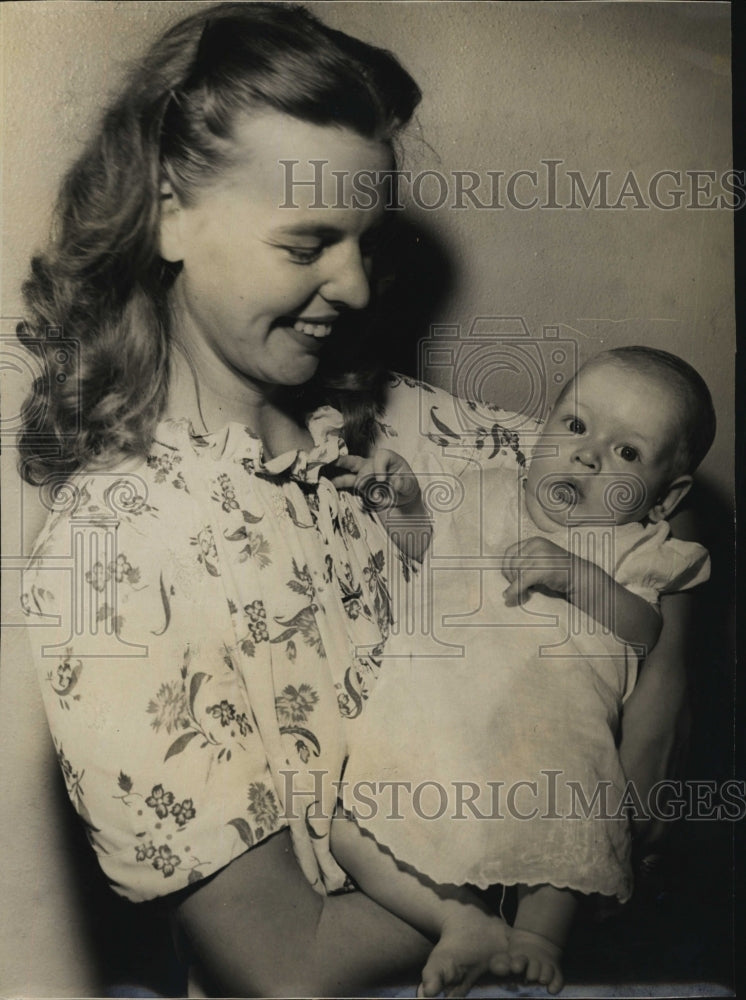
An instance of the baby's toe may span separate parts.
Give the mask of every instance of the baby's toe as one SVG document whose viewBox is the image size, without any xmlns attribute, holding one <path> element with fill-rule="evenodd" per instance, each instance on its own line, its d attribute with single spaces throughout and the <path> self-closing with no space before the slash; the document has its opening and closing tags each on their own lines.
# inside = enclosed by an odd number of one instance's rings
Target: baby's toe
<svg viewBox="0 0 746 1000">
<path fill-rule="evenodd" d="M 442 989 L 440 978 L 436 973 L 424 971 L 422 976 L 422 980 L 418 989 L 418 996 L 425 998 L 437 997 Z"/>
<path fill-rule="evenodd" d="M 449 958 L 443 964 L 441 972 L 441 979 L 442 989 L 457 987 L 461 984 L 464 978 L 465 969 L 454 960 Z"/>
<path fill-rule="evenodd" d="M 540 961 L 535 958 L 529 958 L 526 965 L 524 975 L 527 981 L 532 982 L 538 982 L 542 967 Z"/>
<path fill-rule="evenodd" d="M 450 1000 L 453 998 L 465 998 L 467 995 L 473 984 L 473 980 L 462 979 L 461 981 L 447 989 L 446 996 Z"/>
<path fill-rule="evenodd" d="M 509 970 L 511 974 L 518 975 L 524 973 L 528 963 L 528 959 L 526 955 L 519 953 L 515 954 L 511 954 L 509 958 Z"/>
<path fill-rule="evenodd" d="M 489 971 L 496 976 L 507 976 L 511 971 L 511 960 L 508 952 L 499 952 L 490 958 Z"/>
<path fill-rule="evenodd" d="M 552 968 L 553 975 L 547 985 L 547 992 L 553 995 L 561 991 L 564 985 L 564 979 L 561 970 L 556 966 Z"/>
<path fill-rule="evenodd" d="M 434 953 L 423 970 L 421 983 L 422 995 L 427 998 L 438 996 L 447 986 L 454 984 L 457 978 L 455 964 L 452 958 Z"/>
<path fill-rule="evenodd" d="M 542 985 L 547 986 L 552 980 L 554 973 L 554 968 L 552 964 L 546 962 L 541 964 L 539 974 L 536 981 Z"/>
</svg>

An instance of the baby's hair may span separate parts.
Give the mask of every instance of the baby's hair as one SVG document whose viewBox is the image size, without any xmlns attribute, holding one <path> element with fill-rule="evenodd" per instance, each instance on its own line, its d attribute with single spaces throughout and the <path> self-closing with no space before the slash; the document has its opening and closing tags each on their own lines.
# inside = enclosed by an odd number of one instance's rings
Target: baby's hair
<svg viewBox="0 0 746 1000">
<path fill-rule="evenodd" d="M 30 276 L 23 289 L 29 316 L 17 329 L 19 340 L 42 359 L 45 375 L 37 379 L 24 408 L 24 428 L 19 438 L 21 475 L 37 485 L 51 472 L 69 474 L 92 460 L 104 465 L 122 455 L 146 454 L 168 393 L 171 320 L 167 293 L 180 268 L 159 258 L 158 241 L 163 182 L 167 180 L 180 200 L 187 205 L 230 164 L 235 120 L 241 113 L 280 112 L 316 125 L 341 127 L 391 146 L 411 117 L 421 95 L 415 82 L 391 54 L 326 26 L 299 5 L 274 3 L 226 3 L 203 8 L 175 25 L 159 39 L 129 77 L 120 96 L 108 108 L 87 147 L 65 176 L 57 203 L 55 229 L 47 251 L 32 260 Z M 379 372 L 335 373 L 341 394 L 369 396 Z M 76 345 L 77 371 L 61 366 L 59 332 Z"/>
<path fill-rule="evenodd" d="M 664 386 L 675 393 L 681 409 L 680 432 L 677 451 L 673 458 L 673 470 L 676 475 L 693 473 L 707 454 L 714 440 L 716 429 L 716 416 L 710 392 L 704 380 L 694 367 L 679 357 L 669 352 L 644 346 L 628 346 L 607 350 L 591 358 L 579 371 L 587 370 L 605 364 L 615 364 L 656 379 Z"/>
</svg>

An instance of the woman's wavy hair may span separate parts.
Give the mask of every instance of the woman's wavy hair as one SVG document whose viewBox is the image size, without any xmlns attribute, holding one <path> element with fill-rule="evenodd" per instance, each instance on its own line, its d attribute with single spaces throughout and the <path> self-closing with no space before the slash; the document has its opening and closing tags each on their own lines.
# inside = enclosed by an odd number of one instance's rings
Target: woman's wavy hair
<svg viewBox="0 0 746 1000">
<path fill-rule="evenodd" d="M 120 97 L 109 107 L 88 146 L 68 172 L 61 186 L 52 238 L 46 251 L 32 260 L 30 276 L 23 288 L 29 316 L 16 330 L 21 342 L 39 357 L 44 374 L 37 378 L 24 407 L 24 428 L 20 435 L 21 475 L 37 485 L 51 472 L 70 474 L 87 462 L 105 465 L 120 455 L 145 455 L 166 400 L 169 374 L 170 318 L 167 294 L 180 268 L 160 259 L 158 241 L 162 182 L 167 179 L 183 204 L 193 203 L 201 187 L 215 179 L 231 160 L 233 124 L 240 113 L 271 109 L 317 125 L 335 125 L 393 146 L 397 133 L 408 123 L 421 96 L 417 85 L 391 54 L 326 26 L 300 6 L 274 3 L 224 3 L 199 10 L 167 31 L 132 72 Z M 346 413 L 353 441 L 360 448 L 369 437 L 383 375 L 372 354 L 356 336 L 356 357 L 338 351 L 309 387 L 296 392 L 298 406 L 308 408 L 321 400 L 335 403 Z M 61 347 L 60 332 L 77 357 L 74 371 Z"/>
</svg>

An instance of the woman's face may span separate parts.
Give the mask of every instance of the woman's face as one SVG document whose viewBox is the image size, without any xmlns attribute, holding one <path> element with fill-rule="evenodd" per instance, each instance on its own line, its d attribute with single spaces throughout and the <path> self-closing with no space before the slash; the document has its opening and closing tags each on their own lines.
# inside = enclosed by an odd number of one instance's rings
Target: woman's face
<svg viewBox="0 0 746 1000">
<path fill-rule="evenodd" d="M 355 181 L 371 188 L 370 173 L 391 170 L 391 154 L 385 145 L 340 128 L 315 126 L 272 111 L 260 116 L 246 116 L 236 131 L 232 165 L 189 206 L 181 205 L 176 198 L 164 200 L 160 253 L 167 260 L 183 263 L 173 291 L 177 338 L 186 346 L 197 366 L 207 364 L 227 386 L 238 379 L 260 387 L 303 384 L 315 374 L 321 351 L 338 317 L 347 310 L 364 308 L 369 298 L 367 242 L 384 212 L 384 192 L 377 186 L 375 196 L 355 195 Z"/>
</svg>

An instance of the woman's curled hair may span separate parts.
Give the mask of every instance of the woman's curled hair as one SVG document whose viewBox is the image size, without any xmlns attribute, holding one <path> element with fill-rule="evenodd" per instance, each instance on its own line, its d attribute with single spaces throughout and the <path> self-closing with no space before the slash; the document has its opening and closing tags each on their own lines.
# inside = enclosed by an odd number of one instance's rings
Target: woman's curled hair
<svg viewBox="0 0 746 1000">
<path fill-rule="evenodd" d="M 392 144 L 398 131 L 408 122 L 421 96 L 416 84 L 391 54 L 325 26 L 301 6 L 271 3 L 227 3 L 202 8 L 164 33 L 130 75 L 120 96 L 109 106 L 87 146 L 61 183 L 50 246 L 32 260 L 30 276 L 23 287 L 28 316 L 18 327 L 18 339 L 39 358 L 41 371 L 24 406 L 24 426 L 19 440 L 21 473 L 28 482 L 39 485 L 49 473 L 70 474 L 87 463 L 107 464 L 124 455 L 147 455 L 155 425 L 164 410 L 168 388 L 171 327 L 168 293 L 180 267 L 161 260 L 158 245 L 162 182 L 166 181 L 186 205 L 230 163 L 233 130 L 237 114 L 270 109 L 318 125 L 334 125 Z M 351 370 L 330 372 L 330 390 L 336 385 L 335 402 L 344 409 L 369 411 L 381 372 L 351 363 Z M 74 348 L 71 352 L 60 351 L 60 337 Z M 322 371 L 308 399 L 324 384 Z"/>
</svg>

